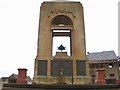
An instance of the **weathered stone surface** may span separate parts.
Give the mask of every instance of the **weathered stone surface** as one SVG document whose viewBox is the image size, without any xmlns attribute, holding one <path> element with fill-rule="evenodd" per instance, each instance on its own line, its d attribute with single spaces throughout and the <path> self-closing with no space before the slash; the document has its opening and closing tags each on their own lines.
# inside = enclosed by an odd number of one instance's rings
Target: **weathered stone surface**
<svg viewBox="0 0 120 90">
<path fill-rule="evenodd" d="M 86 55 L 85 35 L 84 22 L 84 17 L 82 4 L 79 2 L 70 2 L 72 1 L 64 2 L 57 2 L 51 1 L 53 2 L 44 2 L 41 4 L 40 11 L 39 29 L 38 38 L 38 45 L 37 56 L 35 60 L 34 78 L 33 81 L 34 83 L 51 84 L 57 83 L 59 81 L 59 77 L 53 77 L 51 73 L 54 72 L 52 68 L 52 60 L 71 60 L 73 61 L 72 66 L 72 73 L 70 77 L 65 77 L 64 80 L 65 80 L 64 82 L 68 84 L 72 83 L 75 84 L 90 84 L 91 82 L 91 77 L 90 75 L 88 61 Z M 58 52 L 56 56 L 52 56 L 52 51 L 53 37 L 56 36 L 66 36 L 70 37 L 70 56 L 65 55 L 65 53 L 63 52 L 59 53 Z M 47 75 L 38 75 L 38 64 L 39 60 L 46 60 L 47 62 Z M 77 72 L 77 64 L 76 64 L 78 60 L 80 60 L 84 61 L 84 63 L 83 67 L 81 67 L 82 70 L 79 69 Z M 71 32 L 54 32 L 54 30 L 68 30 Z M 86 74 L 85 75 L 83 80 L 83 75 L 81 74 L 78 75 L 77 73 L 82 71 Z"/>
</svg>

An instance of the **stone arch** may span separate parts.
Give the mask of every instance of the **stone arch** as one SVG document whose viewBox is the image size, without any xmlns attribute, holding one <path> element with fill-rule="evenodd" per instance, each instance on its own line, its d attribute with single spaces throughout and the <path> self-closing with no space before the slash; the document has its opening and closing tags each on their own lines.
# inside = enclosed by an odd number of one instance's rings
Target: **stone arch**
<svg viewBox="0 0 120 90">
<path fill-rule="evenodd" d="M 52 20 L 51 25 L 59 25 L 57 26 L 62 25 L 73 25 L 73 23 L 71 19 L 67 16 L 63 15 L 57 15 L 59 16 L 55 16 Z"/>
</svg>

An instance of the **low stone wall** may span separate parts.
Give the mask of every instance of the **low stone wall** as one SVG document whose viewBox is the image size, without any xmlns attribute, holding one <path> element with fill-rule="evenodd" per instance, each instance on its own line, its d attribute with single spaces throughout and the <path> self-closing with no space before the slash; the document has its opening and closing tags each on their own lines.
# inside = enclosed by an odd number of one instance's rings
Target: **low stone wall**
<svg viewBox="0 0 120 90">
<path fill-rule="evenodd" d="M 37 85 L 39 84 L 4 84 L 2 90 L 54 90 L 52 89 L 57 90 L 104 90 L 102 89 L 107 90 L 120 90 L 120 85 L 111 85 L 113 84 L 109 85 L 110 84 L 106 85 L 74 85 L 60 84 L 46 84 L 48 85 L 44 84 L 45 85 L 41 84 Z"/>
</svg>

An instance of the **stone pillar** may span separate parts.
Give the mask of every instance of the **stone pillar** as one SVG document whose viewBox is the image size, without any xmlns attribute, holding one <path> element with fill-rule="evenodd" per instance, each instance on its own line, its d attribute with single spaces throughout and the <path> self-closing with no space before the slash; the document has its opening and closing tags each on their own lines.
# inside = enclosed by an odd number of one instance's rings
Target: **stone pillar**
<svg viewBox="0 0 120 90">
<path fill-rule="evenodd" d="M 48 82 L 50 82 L 51 69 L 51 60 L 48 60 L 47 63 L 47 72 Z"/>
<path fill-rule="evenodd" d="M 18 71 L 18 76 L 17 83 L 19 83 L 23 84 L 27 83 L 26 76 L 27 72 L 26 74 L 27 70 L 28 69 L 23 68 L 19 68 Z"/>
<path fill-rule="evenodd" d="M 76 70 L 77 72 L 76 67 L 76 60 L 73 60 L 73 74 L 72 79 L 73 77 L 72 83 L 75 84 L 76 84 L 76 78 L 77 74 Z"/>
<path fill-rule="evenodd" d="M 105 69 L 101 69 L 103 68 L 99 69 L 96 69 L 96 81 L 94 81 L 98 84 L 105 84 L 106 83 L 105 78 Z"/>
</svg>

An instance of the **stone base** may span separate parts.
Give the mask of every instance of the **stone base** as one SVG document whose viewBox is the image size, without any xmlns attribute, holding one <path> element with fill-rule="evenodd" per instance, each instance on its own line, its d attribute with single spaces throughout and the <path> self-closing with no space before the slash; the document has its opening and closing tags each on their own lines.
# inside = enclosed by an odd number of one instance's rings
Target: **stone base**
<svg viewBox="0 0 120 90">
<path fill-rule="evenodd" d="M 104 90 L 102 89 L 107 90 L 120 90 L 120 85 L 116 85 L 118 84 L 115 85 L 111 84 L 112 85 L 91 85 L 87 84 L 83 85 L 75 85 L 61 84 L 4 84 L 2 90 Z"/>
<path fill-rule="evenodd" d="M 51 77 L 45 77 L 41 76 L 43 77 L 34 77 L 33 79 L 33 83 L 36 84 L 56 84 L 60 83 L 61 85 L 61 83 L 66 84 L 84 84 L 82 85 L 87 84 L 91 84 L 90 80 L 91 79 L 85 76 L 83 79 L 83 76 L 79 76 L 75 77 L 74 78 L 65 76 L 63 77 L 60 76 L 60 77 L 55 76 Z"/>
</svg>

